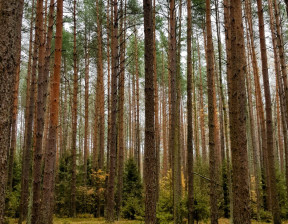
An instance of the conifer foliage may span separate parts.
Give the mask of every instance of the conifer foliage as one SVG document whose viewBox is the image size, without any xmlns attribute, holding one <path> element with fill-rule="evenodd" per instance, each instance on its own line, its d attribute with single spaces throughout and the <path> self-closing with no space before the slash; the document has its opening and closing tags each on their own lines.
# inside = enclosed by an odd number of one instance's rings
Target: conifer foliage
<svg viewBox="0 0 288 224">
<path fill-rule="evenodd" d="M 230 222 L 236 224 L 251 224 L 254 220 L 279 224 L 288 219 L 288 92 L 287 69 L 287 1 L 271 0 L 204 0 L 0 0 L 0 224 L 8 222 L 13 218 L 19 223 L 52 224 L 57 219 L 67 218 L 72 223 L 73 219 L 82 217 L 86 223 L 103 219 L 111 223 L 121 220 L 134 220 L 148 224 L 186 223 L 191 224 L 202 221 L 214 224 Z"/>
</svg>

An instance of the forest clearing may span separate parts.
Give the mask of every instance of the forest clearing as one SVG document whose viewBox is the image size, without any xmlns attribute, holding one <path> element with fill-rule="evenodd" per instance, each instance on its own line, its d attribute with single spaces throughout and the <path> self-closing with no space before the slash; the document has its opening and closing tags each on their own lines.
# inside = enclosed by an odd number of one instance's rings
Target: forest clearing
<svg viewBox="0 0 288 224">
<path fill-rule="evenodd" d="M 97 223 L 150 224 L 183 224 L 206 223 L 217 224 L 288 223 L 288 80 L 287 76 L 288 40 L 288 0 L 0 0 L 0 224 L 14 223 L 39 224 Z"/>
</svg>

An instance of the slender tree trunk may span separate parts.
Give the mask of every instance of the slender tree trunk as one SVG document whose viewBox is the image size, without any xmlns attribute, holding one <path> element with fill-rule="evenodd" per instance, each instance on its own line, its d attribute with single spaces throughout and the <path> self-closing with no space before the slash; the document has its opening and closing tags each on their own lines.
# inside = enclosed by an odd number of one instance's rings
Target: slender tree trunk
<svg viewBox="0 0 288 224">
<path fill-rule="evenodd" d="M 22 165 L 21 188 L 20 210 L 19 219 L 19 223 L 26 219 L 28 211 L 29 193 L 30 178 L 31 154 L 33 145 L 32 144 L 33 126 L 35 103 L 36 76 L 37 68 L 38 56 L 38 52 L 40 45 L 40 41 L 39 34 L 41 31 L 41 26 L 40 28 L 41 23 L 39 21 L 42 16 L 43 10 L 43 0 L 37 1 L 36 10 L 35 34 L 33 54 L 33 59 L 31 75 L 31 80 L 29 96 L 29 100 L 26 115 L 27 113 L 25 128 L 25 142 L 23 150 Z M 43 17 L 42 20 L 43 23 Z"/>
<path fill-rule="evenodd" d="M 197 164 L 200 164 L 200 154 L 199 143 L 198 130 L 197 113 L 196 90 L 196 82 L 195 67 L 195 63 L 196 61 L 194 55 L 195 55 L 195 51 L 193 47 L 192 52 L 192 61 L 193 59 L 192 68 L 192 90 L 193 92 L 192 103 L 194 114 L 194 137 L 196 156 L 196 160 L 195 160 Z M 192 37 L 193 39 L 193 36 Z"/>
<path fill-rule="evenodd" d="M 255 178 L 255 188 L 256 194 L 257 214 L 257 218 L 259 221 L 260 217 L 261 202 L 260 195 L 260 189 L 259 184 L 260 186 L 259 168 L 259 164 L 258 160 L 259 156 L 258 154 L 259 150 L 259 145 L 257 142 L 256 128 L 257 129 L 255 122 L 255 118 L 253 109 L 252 92 L 251 79 L 251 75 L 250 66 L 246 66 L 248 67 L 248 71 L 246 74 L 246 82 L 248 98 L 248 110 L 249 114 L 250 128 L 252 144 L 253 150 L 252 148 L 253 160 L 253 168 L 254 172 L 253 174 Z M 247 42 L 248 46 L 247 53 L 248 65 L 250 64 L 250 60 L 251 56 L 250 51 L 251 48 L 249 40 L 249 36 L 247 34 Z M 246 18 L 246 28 L 247 26 L 247 16 Z"/>
<path fill-rule="evenodd" d="M 201 59 L 199 43 L 198 41 L 198 51 L 199 69 L 199 77 L 200 81 L 199 88 L 200 106 L 200 121 L 201 139 L 202 157 L 203 164 L 204 163 L 208 162 L 207 161 L 206 141 L 205 130 L 205 123 L 204 106 L 203 92 L 202 75 L 201 63 Z"/>
<path fill-rule="evenodd" d="M 187 3 L 187 152 L 188 186 L 188 224 L 193 224 L 194 222 L 193 211 L 194 204 L 193 191 L 193 135 L 192 114 L 192 57 L 191 59 L 192 53 L 192 46 L 191 48 L 192 40 L 192 19 L 191 0 L 188 0 Z M 194 84 L 195 86 L 195 81 Z"/>
<path fill-rule="evenodd" d="M 126 44 L 125 40 L 126 36 L 125 23 L 126 23 L 125 19 L 126 15 L 125 15 L 124 11 L 126 11 L 126 0 L 123 8 L 123 0 L 121 0 L 121 16 L 122 16 L 120 24 L 121 29 L 120 44 L 120 70 L 119 72 L 120 74 L 118 86 L 119 92 L 119 100 L 118 105 L 119 103 L 118 109 L 119 107 L 118 122 L 118 150 L 119 148 L 118 155 L 118 166 L 117 185 L 116 216 L 119 221 L 121 211 L 122 203 L 123 180 L 124 164 L 124 150 L 125 152 L 124 146 L 125 148 L 124 141 L 124 101 L 125 73 L 125 50 Z"/>
<path fill-rule="evenodd" d="M 268 0 L 269 13 L 270 21 L 270 27 L 272 38 L 273 51 L 274 55 L 275 73 L 276 81 L 277 79 L 277 77 L 281 70 L 280 67 L 279 58 L 277 50 L 277 39 L 274 24 L 274 18 L 273 9 L 272 0 Z M 281 125 L 280 114 L 279 95 L 279 91 L 278 82 L 276 82 L 276 97 L 275 95 L 276 101 L 276 110 L 275 110 L 277 122 L 278 140 L 278 146 L 280 154 L 280 170 L 282 171 L 284 170 L 283 151 L 283 143 L 281 137 Z M 286 72 L 285 70 L 284 74 Z"/>
<path fill-rule="evenodd" d="M 46 44 L 43 35 L 46 28 L 47 27 L 43 27 L 43 18 L 41 18 L 41 21 L 38 21 L 40 26 L 39 40 L 40 46 L 39 51 L 38 74 L 38 84 L 37 109 L 36 134 L 36 140 L 34 152 L 33 177 L 33 199 L 31 221 L 33 223 L 38 223 L 39 221 L 41 202 L 41 194 L 42 166 L 42 157 L 43 153 L 42 151 L 44 132 L 44 126 L 46 106 L 47 91 L 50 60 L 50 55 L 52 36 L 53 32 L 54 16 L 54 0 L 51 0 L 50 4 L 49 15 L 49 21 Z"/>
<path fill-rule="evenodd" d="M 104 103 L 104 90 L 103 73 L 103 69 L 102 40 L 101 13 L 101 7 L 100 4 L 102 3 L 97 0 L 97 40 L 98 44 L 97 57 L 97 75 L 98 73 L 97 80 L 98 86 L 97 90 L 96 90 L 98 94 L 96 96 L 98 97 L 97 104 L 99 101 L 99 115 L 98 113 L 99 119 L 99 144 L 98 163 L 98 168 L 102 170 L 104 167 L 104 143 L 105 137 L 104 139 L 105 124 Z"/>
<path fill-rule="evenodd" d="M 145 200 L 145 224 L 156 224 L 156 206 L 157 194 L 156 189 L 157 179 L 156 175 L 157 169 L 157 163 L 155 141 L 155 130 L 154 109 L 155 111 L 154 102 L 154 76 L 153 63 L 154 59 L 153 50 L 153 25 L 152 4 L 152 0 L 143 0 L 144 16 L 144 23 L 145 45 L 145 140 L 144 163 L 144 175 L 145 191 L 146 195 Z"/>
<path fill-rule="evenodd" d="M 166 95 L 164 79 L 164 75 L 165 71 L 164 70 L 164 53 L 162 50 L 162 118 L 163 116 L 162 123 L 162 136 L 163 154 L 163 168 L 162 177 L 164 177 L 167 175 L 169 162 L 168 161 L 168 157 L 167 138 L 167 127 L 167 110 L 166 101 L 167 103 L 166 96 L 168 95 Z"/>
<path fill-rule="evenodd" d="M 252 65 L 254 77 L 255 86 L 256 104 L 259 119 L 261 132 L 261 169 L 263 176 L 263 186 L 267 185 L 267 188 L 262 189 L 265 191 L 263 198 L 264 202 L 264 208 L 268 208 L 267 207 L 270 203 L 270 195 L 269 190 L 270 188 L 268 183 L 266 183 L 267 179 L 267 167 L 269 166 L 263 167 L 263 158 L 266 154 L 267 150 L 267 136 L 265 122 L 263 104 L 262 98 L 262 94 L 260 90 L 259 71 L 257 63 L 257 59 L 255 50 L 254 39 L 252 22 L 251 13 L 251 4 L 249 0 L 245 2 L 245 11 L 247 16 L 248 24 L 248 29 L 251 48 L 252 61 Z"/>
<path fill-rule="evenodd" d="M 110 51 L 112 48 L 112 39 L 111 41 L 109 37 L 112 37 L 112 33 L 113 25 L 112 20 L 113 22 L 113 8 L 111 3 L 110 5 L 110 0 L 108 0 L 107 9 L 108 13 L 110 11 L 111 14 L 109 19 L 109 13 L 107 15 L 107 21 L 109 21 L 110 25 L 110 35 L 108 35 L 108 42 L 107 55 L 108 73 L 108 78 L 107 82 L 108 88 L 107 101 L 108 121 L 107 140 L 107 172 L 109 171 L 110 161 L 110 142 L 109 144 L 111 137 L 111 67 L 113 67 L 109 64 L 111 64 Z M 110 6 L 111 4 L 111 8 Z"/>
<path fill-rule="evenodd" d="M 177 78 L 177 56 L 176 33 L 176 12 L 175 1 L 171 0 L 169 9 L 170 13 L 169 21 L 170 25 L 169 34 L 170 39 L 169 40 L 169 63 L 170 69 L 171 101 L 171 110 L 170 114 L 171 124 L 169 134 L 169 145 L 170 151 L 172 155 L 171 164 L 172 169 L 173 203 L 173 211 L 174 223 L 180 223 L 180 191 L 178 179 L 178 175 L 182 172 L 179 169 L 179 143 L 178 130 L 179 126 L 177 116 L 179 109 L 177 97 L 177 89 L 178 85 Z"/>
<path fill-rule="evenodd" d="M 139 89 L 139 73 L 138 52 L 138 48 L 137 31 L 135 27 L 135 53 L 136 51 L 135 59 L 136 77 L 136 116 L 136 149 L 135 149 L 137 152 L 137 159 L 136 163 L 138 164 L 138 170 L 141 174 L 140 170 L 141 171 L 140 165 L 141 163 L 141 159 L 140 154 L 141 156 L 140 145 L 140 107 L 139 103 L 140 98 Z"/>
<path fill-rule="evenodd" d="M 11 141 L 9 149 L 9 154 L 8 171 L 7 190 L 10 192 L 12 192 L 13 172 L 14 159 L 16 150 L 17 136 L 17 124 L 18 104 L 19 85 L 20 73 L 20 61 L 19 61 L 17 67 L 15 81 L 13 92 L 13 108 L 12 113 L 11 132 Z M 20 60 L 20 54 L 19 56 L 19 60 Z M 19 54 L 21 53 L 19 50 Z"/>
<path fill-rule="evenodd" d="M 118 8 L 118 0 L 113 0 L 113 14 L 114 14 L 111 45 L 112 53 L 112 64 L 111 97 L 111 123 L 110 142 L 107 143 L 110 144 L 109 151 L 110 149 L 110 159 L 108 183 L 107 196 L 107 221 L 110 222 L 114 220 L 114 206 L 115 200 L 114 198 L 115 194 L 114 190 L 115 186 L 116 164 L 117 155 L 116 151 L 117 139 L 117 127 L 116 123 L 117 113 L 117 87 L 118 65 Z"/>
<path fill-rule="evenodd" d="M 63 114 L 63 149 L 61 149 L 60 156 L 63 156 L 66 152 L 66 150 L 68 142 L 68 107 L 67 109 L 68 99 L 68 80 L 64 80 L 64 97 Z M 67 74 L 67 66 L 66 59 L 64 56 L 63 61 L 63 66 L 64 74 L 62 75 L 66 76 Z M 46 127 L 48 128 L 48 124 Z"/>
<path fill-rule="evenodd" d="M 73 25 L 74 23 L 73 31 L 73 93 L 72 114 L 72 146 L 71 144 L 72 166 L 71 195 L 70 216 L 72 217 L 76 217 L 76 157 L 77 151 L 76 147 L 77 127 L 77 106 L 78 102 L 77 98 L 78 94 L 78 77 L 77 58 L 77 54 L 76 33 L 76 4 L 77 4 L 76 0 L 74 0 L 73 7 Z"/>
<path fill-rule="evenodd" d="M 265 33 L 264 28 L 264 20 L 263 15 L 262 0 L 257 0 L 258 15 L 259 23 L 260 44 L 261 52 L 262 71 L 264 87 L 265 100 L 266 108 L 265 107 L 266 112 L 266 116 L 267 146 L 267 159 L 268 171 L 269 175 L 267 179 L 270 183 L 271 204 L 273 217 L 273 220 L 275 224 L 281 223 L 279 203 L 277 197 L 276 181 L 275 164 L 274 158 L 273 141 L 273 131 L 272 114 L 271 101 L 270 88 L 268 70 L 267 56 L 266 47 Z"/>
<path fill-rule="evenodd" d="M 156 48 L 156 0 L 153 0 L 153 56 L 154 54 L 153 59 L 154 79 L 154 94 L 155 100 L 154 98 L 155 116 L 155 143 L 156 151 L 157 169 L 156 174 L 157 200 L 158 202 L 159 194 L 159 185 L 160 165 L 160 137 L 159 118 L 159 111 L 158 94 L 157 67 Z"/>
<path fill-rule="evenodd" d="M 87 163 L 89 151 L 88 148 L 88 144 L 89 126 L 89 71 L 90 61 L 90 57 L 89 50 L 90 52 L 89 45 L 89 37 L 87 40 L 87 28 L 88 24 L 85 24 L 85 118 L 84 137 L 84 185 L 86 185 L 87 181 Z M 91 35 L 89 34 L 88 34 L 89 36 Z"/>
<path fill-rule="evenodd" d="M 216 105 L 215 79 L 214 62 L 213 44 L 212 39 L 211 16 L 211 11 L 210 0 L 206 0 L 206 18 L 207 40 L 207 49 L 206 53 L 207 57 L 207 75 L 208 97 L 208 105 L 209 139 L 209 160 L 210 168 L 209 166 L 211 183 L 210 186 L 210 195 L 211 217 L 211 224 L 218 224 L 218 201 L 217 186 L 218 178 L 217 157 L 217 146 L 218 148 L 215 131 L 216 119 L 216 115 L 215 111 L 217 106 Z"/>
<path fill-rule="evenodd" d="M 285 117 L 285 122 L 286 120 L 285 128 L 283 122 L 283 132 L 287 131 L 288 113 L 288 93 L 287 74 L 286 61 L 285 57 L 283 41 L 283 36 L 281 28 L 280 19 L 279 3 L 277 0 L 273 0 L 274 10 L 275 14 L 276 28 L 277 45 L 279 52 L 279 56 L 281 67 L 281 71 L 284 87 L 282 97 L 280 93 L 280 99 L 281 97 L 283 101 L 286 100 L 285 104 L 287 105 L 281 110 L 283 110 L 282 117 Z M 285 172 L 286 178 L 286 184 L 287 198 L 288 196 L 288 147 L 288 143 L 286 140 L 285 149 L 285 160 L 286 174 Z M 286 0 L 285 0 L 287 13 L 288 13 L 288 1 Z M 282 83 L 280 87 L 281 80 L 278 81 L 279 85 L 279 89 L 282 88 Z M 283 133 L 284 137 L 284 140 L 287 139 L 287 135 L 284 134 L 286 133 Z M 284 90 L 285 92 L 285 96 L 287 97 L 284 97 Z M 282 106 L 285 103 L 283 102 Z"/>
<path fill-rule="evenodd" d="M 54 200 L 53 202 L 54 192 L 55 164 L 56 162 L 56 148 L 58 120 L 59 110 L 59 101 L 60 81 L 61 67 L 62 45 L 62 35 L 63 25 L 62 27 L 63 19 L 63 0 L 57 0 L 57 13 L 56 24 L 55 47 L 54 70 L 53 75 L 51 79 L 51 87 L 49 103 L 50 105 L 49 129 L 47 149 L 45 155 L 45 163 L 43 181 L 43 192 L 42 201 L 46 201 L 42 205 L 42 214 L 40 223 L 45 224 L 49 223 L 49 224 L 53 223 L 53 208 Z"/>
</svg>

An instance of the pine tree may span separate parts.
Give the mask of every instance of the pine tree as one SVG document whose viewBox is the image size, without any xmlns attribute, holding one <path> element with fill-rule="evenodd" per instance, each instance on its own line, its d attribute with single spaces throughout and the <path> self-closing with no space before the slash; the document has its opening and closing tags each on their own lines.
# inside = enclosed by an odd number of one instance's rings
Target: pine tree
<svg viewBox="0 0 288 224">
<path fill-rule="evenodd" d="M 1 39 L 0 48 L 0 59 L 1 75 L 0 88 L 1 92 L 0 103 L 0 137 L 0 156 L 1 154 L 0 171 L 1 180 L 0 183 L 0 223 L 4 223 L 5 197 L 5 193 L 7 173 L 7 154 L 10 144 L 9 136 L 11 124 L 10 115 L 11 117 L 13 106 L 13 87 L 15 82 L 17 71 L 17 67 L 20 62 L 21 40 L 21 35 L 22 19 L 24 0 L 0 0 L 0 35 Z"/>
<path fill-rule="evenodd" d="M 233 201 L 233 223 L 237 224 L 244 223 L 251 223 L 249 208 L 249 195 L 248 162 L 246 136 L 246 89 L 242 87 L 245 86 L 246 63 L 244 43 L 244 36 L 242 20 L 242 9 L 240 0 L 235 0 L 231 2 L 231 25 L 231 56 L 230 60 L 231 70 L 230 76 L 226 79 L 230 80 L 228 85 L 229 91 L 230 127 L 231 127 L 230 134 L 232 161 L 232 170 L 233 174 L 232 179 Z"/>
<path fill-rule="evenodd" d="M 57 0 L 57 11 L 56 26 L 55 47 L 54 68 L 54 72 L 52 76 L 51 82 L 51 93 L 49 101 L 50 107 L 49 127 L 48 142 L 45 155 L 45 163 L 43 181 L 43 190 L 42 201 L 46 201 L 44 202 L 41 207 L 42 212 L 40 220 L 40 223 L 44 224 L 49 223 L 53 223 L 54 192 L 55 174 L 56 152 L 57 130 L 58 126 L 59 106 L 59 98 L 61 69 L 62 47 L 62 35 L 63 25 L 62 27 L 63 19 L 63 0 Z"/>
<path fill-rule="evenodd" d="M 145 192 L 146 196 L 145 201 L 145 224 L 156 224 L 156 184 L 157 160 L 156 162 L 155 136 L 154 107 L 154 79 L 153 64 L 154 59 L 153 52 L 153 28 L 152 5 L 152 0 L 143 0 L 144 16 L 144 23 L 145 45 L 145 138 L 144 161 L 144 174 Z"/>
</svg>

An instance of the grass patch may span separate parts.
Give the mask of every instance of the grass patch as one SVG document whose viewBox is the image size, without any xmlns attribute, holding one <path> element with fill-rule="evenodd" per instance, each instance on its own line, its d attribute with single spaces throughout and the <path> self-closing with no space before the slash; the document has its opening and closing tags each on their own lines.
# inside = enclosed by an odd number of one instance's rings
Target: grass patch
<svg viewBox="0 0 288 224">
<path fill-rule="evenodd" d="M 63 218 L 59 218 L 55 217 L 54 220 L 54 224 L 107 224 L 107 223 L 104 218 Z M 119 221 L 115 221 L 114 224 L 144 224 L 144 221 L 137 221 L 125 220 L 121 220 Z M 228 219 L 220 219 L 219 222 L 219 224 L 228 224 L 230 223 Z M 18 220 L 16 219 L 10 219 L 9 222 L 9 224 L 14 224 L 18 223 Z M 267 222 L 260 222 L 254 221 L 251 223 L 256 224 L 263 224 Z M 282 223 L 284 224 L 288 224 L 288 222 L 286 221 Z M 206 224 L 205 222 L 201 222 L 198 224 Z M 209 223 L 210 222 L 206 223 L 209 224 Z"/>
</svg>

